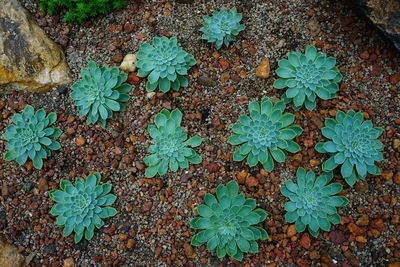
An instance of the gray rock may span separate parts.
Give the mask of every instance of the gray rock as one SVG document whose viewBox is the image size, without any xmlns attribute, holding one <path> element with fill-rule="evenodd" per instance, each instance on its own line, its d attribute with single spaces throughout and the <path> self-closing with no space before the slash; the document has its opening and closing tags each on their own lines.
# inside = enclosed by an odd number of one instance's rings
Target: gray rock
<svg viewBox="0 0 400 267">
<path fill-rule="evenodd" d="M 400 50 L 400 0 L 353 0 L 358 7 L 359 11 L 362 13 L 393 42 L 397 49 Z"/>
</svg>

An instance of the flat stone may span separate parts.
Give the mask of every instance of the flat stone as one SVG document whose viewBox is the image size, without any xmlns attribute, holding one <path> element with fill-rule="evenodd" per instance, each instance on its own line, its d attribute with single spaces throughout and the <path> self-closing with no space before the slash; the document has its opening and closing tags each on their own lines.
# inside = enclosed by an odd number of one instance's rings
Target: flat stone
<svg viewBox="0 0 400 267">
<path fill-rule="evenodd" d="M 56 86 L 63 85 L 71 82 L 71 75 L 63 51 L 59 46 L 46 36 L 45 32 L 31 19 L 29 12 L 16 0 L 2 1 L 0 8 L 0 93 L 4 93 L 13 90 L 18 90 L 27 89 L 33 92 L 45 92 Z"/>
</svg>

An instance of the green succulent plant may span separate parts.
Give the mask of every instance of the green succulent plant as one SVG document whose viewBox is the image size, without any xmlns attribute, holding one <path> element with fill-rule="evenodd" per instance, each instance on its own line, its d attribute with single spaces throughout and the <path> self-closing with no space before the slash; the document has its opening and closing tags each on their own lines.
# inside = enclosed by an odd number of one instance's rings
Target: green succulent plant
<svg viewBox="0 0 400 267">
<path fill-rule="evenodd" d="M 378 127 L 373 127 L 372 121 L 368 120 L 363 122 L 363 113 L 350 110 L 348 112 L 338 111 L 335 119 L 329 118 L 325 119 L 325 127 L 321 129 L 323 136 L 332 140 L 324 143 L 317 143 L 315 149 L 320 153 L 330 153 L 330 158 L 323 163 L 323 171 L 333 171 L 337 166 L 341 165 L 341 174 L 347 183 L 351 186 L 359 179 L 365 180 L 367 173 L 375 175 L 381 174 L 379 168 L 375 165 L 375 161 L 381 161 L 383 158 L 382 151 L 384 147 L 381 141 L 376 139 L 382 134 L 383 129 Z"/>
<path fill-rule="evenodd" d="M 116 208 L 108 207 L 116 201 L 116 196 L 110 193 L 112 186 L 111 184 L 100 184 L 101 177 L 100 173 L 96 172 L 87 176 L 86 181 L 79 177 L 74 186 L 69 180 L 62 180 L 60 183 L 61 190 L 51 190 L 49 195 L 51 199 L 57 202 L 51 209 L 50 214 L 57 217 L 56 224 L 64 227 L 63 236 L 68 236 L 75 231 L 74 242 L 77 243 L 81 241 L 84 236 L 86 240 L 91 240 L 94 234 L 95 226 L 98 230 L 105 224 L 102 219 L 114 216 L 117 214 Z"/>
<path fill-rule="evenodd" d="M 202 159 L 192 148 L 201 145 L 202 139 L 198 136 L 194 136 L 187 140 L 188 136 L 183 130 L 180 125 L 182 120 L 182 114 L 177 108 L 170 112 L 164 108 L 160 113 L 155 116 L 155 125 L 148 125 L 148 131 L 150 135 L 154 140 L 154 144 L 150 145 L 149 150 L 152 154 L 144 158 L 144 163 L 148 166 L 145 172 L 146 176 L 150 178 L 155 176 L 157 174 L 162 175 L 167 174 L 168 168 L 175 173 L 180 168 L 189 168 L 189 163 L 196 164 L 200 164 Z"/>
<path fill-rule="evenodd" d="M 87 116 L 87 120 L 88 124 L 93 124 L 99 121 L 102 127 L 106 127 L 106 120 L 112 117 L 114 111 L 121 111 L 125 109 L 124 103 L 128 101 L 130 98 L 129 94 L 132 88 L 132 86 L 126 83 L 127 78 L 127 74 L 123 73 L 120 73 L 117 67 L 110 68 L 106 65 L 100 67 L 94 62 L 92 61 L 88 63 L 89 68 L 83 68 L 81 71 L 81 80 L 77 82 L 72 86 L 73 90 L 69 96 L 75 101 L 75 105 L 79 108 L 80 116 Z"/>
<path fill-rule="evenodd" d="M 286 158 L 285 150 L 294 154 L 300 150 L 300 146 L 292 140 L 294 138 L 302 133 L 302 127 L 291 125 L 295 118 L 293 114 L 284 112 L 285 108 L 284 102 L 280 101 L 274 104 L 267 98 L 263 98 L 260 105 L 257 101 L 249 102 L 249 109 L 250 117 L 242 114 L 239 118 L 239 123 L 233 125 L 232 129 L 235 134 L 228 138 L 228 143 L 234 145 L 242 145 L 234 152 L 233 159 L 236 161 L 243 161 L 247 156 L 247 164 L 251 167 L 256 166 L 258 162 L 261 162 L 264 168 L 268 171 L 274 170 L 274 159 L 278 162 L 284 162 Z"/>
<path fill-rule="evenodd" d="M 188 87 L 188 80 L 185 76 L 190 68 L 196 64 L 195 58 L 190 54 L 184 51 L 178 44 L 176 37 L 169 38 L 165 37 L 154 37 L 152 45 L 145 43 L 140 46 L 140 50 L 136 55 L 138 60 L 136 65 L 139 70 L 137 74 L 140 77 L 146 77 L 147 75 L 148 80 L 146 84 L 146 88 L 149 92 L 153 91 L 158 87 L 163 93 L 168 92 L 171 88 L 177 92 L 182 87 Z"/>
<path fill-rule="evenodd" d="M 291 201 L 285 202 L 285 209 L 287 212 L 284 219 L 289 223 L 295 222 L 295 227 L 298 232 L 303 232 L 308 225 L 309 233 L 315 237 L 319 236 L 319 229 L 330 232 L 331 224 L 340 224 L 341 218 L 337 212 L 337 207 L 342 207 L 348 204 L 348 199 L 343 196 L 334 196 L 338 193 L 342 191 L 343 187 L 340 183 L 333 183 L 329 184 L 333 177 L 332 172 L 324 173 L 316 179 L 315 175 L 313 171 L 307 171 L 303 168 L 298 168 L 297 173 L 297 184 L 290 180 L 280 189 L 281 193 Z"/>
<path fill-rule="evenodd" d="M 245 26 L 239 23 L 242 19 L 242 14 L 237 12 L 236 8 L 229 9 L 223 8 L 219 11 L 214 11 L 212 16 L 203 16 L 204 22 L 203 27 L 199 28 L 203 33 L 201 38 L 206 40 L 212 43 L 216 42 L 216 48 L 220 49 L 224 43 L 227 48 L 230 42 L 235 40 L 237 35 L 243 30 L 245 29 Z"/>
<path fill-rule="evenodd" d="M 300 52 L 293 52 L 288 55 L 288 59 L 279 60 L 278 63 L 279 67 L 276 71 L 276 73 L 280 78 L 274 81 L 274 88 L 282 89 L 288 87 L 283 96 L 286 103 L 292 103 L 295 110 L 302 108 L 303 103 L 308 110 L 313 110 L 316 106 L 316 97 L 326 100 L 331 99 L 336 97 L 336 93 L 339 89 L 338 82 L 341 82 L 342 76 L 338 69 L 335 66 L 337 60 L 333 57 L 328 57 L 323 53 L 319 53 L 313 45 L 307 46 L 305 54 L 301 54 Z"/>
<path fill-rule="evenodd" d="M 238 194 L 239 187 L 236 181 L 230 181 L 226 186 L 221 184 L 217 187 L 216 192 L 217 199 L 213 194 L 206 194 L 204 197 L 204 204 L 197 206 L 197 211 L 200 216 L 192 219 L 190 224 L 193 229 L 201 229 L 202 231 L 193 236 L 191 244 L 194 246 L 200 246 L 207 242 L 207 249 L 211 252 L 216 251 L 218 257 L 221 258 L 228 255 L 239 261 L 243 260 L 243 253 L 258 253 L 258 247 L 257 240 L 265 240 L 269 238 L 267 232 L 262 228 L 255 225 L 265 220 L 267 215 L 265 210 L 256 207 L 256 200 L 249 198 L 245 198 L 244 194 Z"/>
<path fill-rule="evenodd" d="M 50 156 L 52 150 L 59 150 L 61 146 L 56 140 L 63 132 L 57 127 L 50 127 L 57 119 L 56 113 L 52 112 L 47 115 L 44 109 L 40 109 L 35 112 L 34 108 L 28 104 L 21 113 L 23 114 L 16 114 L 12 117 L 12 121 L 14 124 L 7 126 L 3 138 L 9 143 L 5 146 L 8 151 L 4 154 L 4 159 L 8 161 L 16 160 L 19 165 L 24 165 L 28 159 L 28 158 L 32 160 L 33 166 L 37 169 L 41 169 L 43 165 L 43 160 Z"/>
</svg>

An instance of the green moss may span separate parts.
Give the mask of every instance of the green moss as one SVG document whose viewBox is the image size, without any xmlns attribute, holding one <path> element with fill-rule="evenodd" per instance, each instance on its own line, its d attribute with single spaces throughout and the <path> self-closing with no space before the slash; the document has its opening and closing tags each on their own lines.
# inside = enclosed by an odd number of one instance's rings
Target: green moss
<svg viewBox="0 0 400 267">
<path fill-rule="evenodd" d="M 115 9 L 120 9 L 127 4 L 127 0 L 40 0 L 40 8 L 46 11 L 51 15 L 55 14 L 59 12 L 61 8 L 66 8 L 67 12 L 65 13 L 64 20 L 67 22 L 76 22 L 74 21 L 82 22 L 86 20 L 91 17 L 95 16 L 99 14 L 106 14 Z"/>
</svg>

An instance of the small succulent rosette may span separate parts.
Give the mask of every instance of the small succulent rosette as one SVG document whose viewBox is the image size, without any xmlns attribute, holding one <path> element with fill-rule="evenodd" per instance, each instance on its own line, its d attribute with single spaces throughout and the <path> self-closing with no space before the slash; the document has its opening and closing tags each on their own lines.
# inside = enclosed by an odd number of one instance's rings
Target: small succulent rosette
<svg viewBox="0 0 400 267">
<path fill-rule="evenodd" d="M 199 29 L 204 33 L 201 38 L 210 42 L 216 44 L 216 48 L 219 49 L 224 45 L 228 47 L 230 42 L 235 41 L 236 37 L 239 33 L 245 29 L 245 26 L 240 23 L 242 19 L 242 13 L 237 13 L 237 9 L 235 7 L 229 10 L 223 7 L 220 11 L 214 11 L 212 16 L 203 16 L 204 22 L 203 26 Z"/>
<path fill-rule="evenodd" d="M 136 55 L 138 60 L 136 65 L 139 70 L 137 74 L 140 77 L 147 77 L 146 89 L 150 92 L 159 88 L 161 92 L 165 93 L 171 90 L 178 91 L 182 87 L 188 87 L 188 80 L 185 76 L 190 68 L 196 64 L 195 58 L 190 54 L 184 51 L 179 45 L 176 37 L 169 38 L 165 37 L 154 37 L 152 44 L 145 43 L 140 46 L 140 49 Z"/>
<path fill-rule="evenodd" d="M 108 193 L 112 190 L 112 184 L 100 184 L 101 174 L 96 172 L 88 176 L 85 180 L 78 178 L 74 186 L 69 180 L 62 180 L 60 183 L 60 190 L 51 190 L 49 195 L 51 199 L 57 202 L 51 209 L 50 214 L 57 217 L 56 225 L 64 227 L 63 236 L 68 236 L 75 231 L 74 242 L 77 243 L 81 241 L 84 236 L 86 240 L 91 240 L 94 234 L 94 228 L 100 229 L 104 224 L 103 219 L 117 215 L 116 208 L 108 207 L 115 202 L 116 196 Z"/>
<path fill-rule="evenodd" d="M 292 113 L 284 112 L 286 106 L 282 100 L 274 104 L 267 98 L 263 98 L 260 104 L 255 101 L 249 102 L 249 110 L 250 116 L 242 115 L 239 118 L 239 123 L 233 125 L 232 129 L 235 134 L 228 138 L 228 143 L 232 145 L 242 145 L 234 152 L 233 159 L 236 161 L 241 161 L 247 158 L 247 164 L 251 167 L 255 167 L 259 161 L 268 172 L 274 170 L 274 160 L 281 163 L 286 160 L 286 151 L 294 153 L 300 151 L 300 146 L 292 139 L 299 135 L 303 132 L 301 127 L 292 125 L 294 121 L 295 117 Z"/>
<path fill-rule="evenodd" d="M 57 121 L 57 113 L 52 112 L 47 115 L 44 109 L 40 109 L 35 112 L 34 108 L 28 104 L 24 109 L 21 114 L 15 114 L 12 118 L 13 125 L 7 126 L 3 138 L 8 142 L 6 146 L 7 151 L 4 155 L 4 159 L 8 161 L 16 160 L 19 165 L 24 165 L 28 159 L 28 158 L 32 160 L 33 166 L 37 169 L 41 169 L 43 165 L 43 159 L 45 159 L 51 155 L 51 151 L 58 150 L 62 147 L 56 139 L 63 133 L 58 127 L 49 127 Z"/>
<path fill-rule="evenodd" d="M 114 112 L 125 110 L 125 104 L 130 98 L 129 94 L 132 90 L 132 86 L 126 83 L 127 77 L 127 73 L 120 73 L 117 67 L 108 68 L 106 65 L 99 67 L 95 62 L 91 61 L 88 65 L 90 67 L 81 69 L 81 80 L 77 82 L 72 86 L 73 90 L 69 96 L 75 101 L 75 105 L 79 108 L 79 116 L 87 116 L 87 124 L 93 124 L 99 121 L 103 129 L 106 125 L 106 120 L 112 117 Z"/>
<path fill-rule="evenodd" d="M 317 96 L 325 101 L 336 97 L 336 93 L 339 89 L 338 83 L 342 80 L 342 75 L 336 66 L 336 59 L 333 57 L 328 57 L 323 53 L 319 53 L 314 46 L 310 45 L 306 49 L 305 54 L 298 52 L 293 52 L 288 55 L 288 59 L 283 59 L 278 61 L 279 68 L 275 71 L 280 78 L 274 81 L 274 88 L 282 89 L 287 88 L 283 96 L 286 103 L 292 103 L 295 110 L 299 109 L 304 105 L 309 110 L 313 110 L 316 106 Z"/>
<path fill-rule="evenodd" d="M 383 160 L 383 155 L 381 151 L 384 149 L 383 143 L 376 139 L 383 133 L 383 129 L 378 127 L 374 127 L 370 120 L 364 121 L 363 113 L 350 110 L 348 112 L 338 111 L 335 119 L 329 118 L 325 119 L 325 126 L 322 130 L 322 136 L 332 140 L 324 143 L 317 143 L 315 149 L 320 153 L 330 153 L 330 158 L 323 163 L 323 171 L 331 171 L 340 165 L 341 175 L 350 186 L 354 185 L 358 179 L 365 180 L 367 173 L 374 175 L 380 175 L 380 170 L 374 163 Z"/>
<path fill-rule="evenodd" d="M 156 174 L 163 175 L 167 173 L 169 168 L 173 172 L 175 172 L 180 168 L 184 169 L 189 167 L 189 163 L 195 164 L 199 164 L 202 160 L 201 156 L 197 154 L 193 148 L 199 146 L 203 140 L 199 136 L 195 136 L 188 139 L 188 135 L 185 133 L 180 125 L 182 120 L 182 113 L 177 109 L 175 109 L 171 112 L 165 109 L 163 109 L 160 113 L 156 115 L 154 120 L 155 125 L 148 125 L 148 131 L 150 135 L 154 140 L 154 144 L 150 145 L 149 150 L 152 154 L 144 158 L 144 163 L 148 166 L 145 171 L 146 177 L 153 178 Z"/>
<path fill-rule="evenodd" d="M 286 209 L 285 220 L 289 223 L 295 223 L 296 232 L 303 232 L 308 226 L 308 230 L 312 236 L 317 237 L 320 229 L 329 232 L 331 228 L 331 224 L 340 224 L 341 218 L 338 214 L 337 207 L 342 207 L 348 204 L 348 199 L 343 196 L 335 196 L 343 190 L 343 187 L 340 183 L 329 183 L 333 177 L 332 172 L 324 173 L 317 178 L 312 170 L 307 172 L 304 168 L 298 168 L 297 173 L 297 184 L 290 180 L 285 183 L 285 186 L 281 187 L 280 192 L 290 200 L 284 204 Z"/>
<path fill-rule="evenodd" d="M 225 185 L 219 185 L 216 190 L 216 197 L 211 194 L 204 195 L 204 204 L 197 206 L 198 217 L 192 219 L 190 224 L 193 229 L 200 229 L 202 231 L 193 236 L 191 244 L 194 246 L 200 246 L 206 243 L 208 251 L 212 252 L 216 251 L 217 257 L 222 258 L 227 255 L 241 262 L 244 253 L 258 253 L 259 248 L 257 241 L 269 239 L 267 232 L 262 227 L 254 226 L 265 220 L 267 215 L 266 211 L 256 207 L 256 201 L 251 198 L 247 198 L 242 194 L 238 194 L 239 187 L 236 181 L 232 181 Z"/>
</svg>

